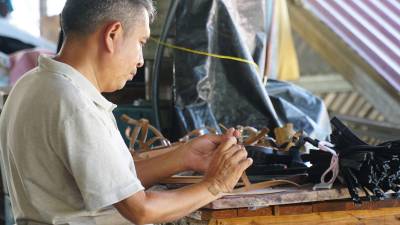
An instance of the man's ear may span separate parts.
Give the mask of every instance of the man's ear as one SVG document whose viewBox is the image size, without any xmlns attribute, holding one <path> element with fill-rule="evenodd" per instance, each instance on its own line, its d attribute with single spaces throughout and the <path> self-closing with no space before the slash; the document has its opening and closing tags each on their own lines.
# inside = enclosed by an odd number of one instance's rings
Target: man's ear
<svg viewBox="0 0 400 225">
<path fill-rule="evenodd" d="M 105 47 L 106 51 L 111 52 L 109 53 L 114 53 L 116 47 L 121 40 L 122 42 L 123 33 L 122 24 L 119 22 L 111 22 L 106 26 L 104 31 L 103 34 Z"/>
</svg>

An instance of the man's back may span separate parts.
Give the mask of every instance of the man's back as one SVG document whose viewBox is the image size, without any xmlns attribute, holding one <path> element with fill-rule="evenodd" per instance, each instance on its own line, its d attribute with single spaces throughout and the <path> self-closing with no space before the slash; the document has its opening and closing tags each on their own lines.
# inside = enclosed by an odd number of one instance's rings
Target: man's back
<svg viewBox="0 0 400 225">
<path fill-rule="evenodd" d="M 79 224 L 95 224 L 92 216 L 99 214 L 91 209 L 105 204 L 93 202 L 91 194 L 90 185 L 99 186 L 98 184 L 85 183 L 89 175 L 99 178 L 90 173 L 91 169 L 81 167 L 94 166 L 84 160 L 95 154 L 97 149 L 79 149 L 77 142 L 83 142 L 82 139 L 92 139 L 91 134 L 84 133 L 89 131 L 103 133 L 103 137 L 110 134 L 115 135 L 116 145 L 120 144 L 119 149 L 126 150 L 123 141 L 118 139 L 119 134 L 115 134 L 111 116 L 112 104 L 105 101 L 98 105 L 82 87 L 81 81 L 85 84 L 86 80 L 77 80 L 69 74 L 57 73 L 52 68 L 54 61 L 47 58 L 41 58 L 40 67 L 31 71 L 18 82 L 12 91 L 2 113 L 0 121 L 0 147 L 2 155 L 2 169 L 7 181 L 12 181 L 7 183 L 11 197 L 13 209 L 17 223 L 23 224 L 25 219 L 30 224 L 34 221 L 41 223 L 67 223 L 72 221 Z M 117 149 L 113 154 L 121 154 L 122 164 L 129 164 L 131 159 L 122 159 L 127 156 L 124 152 Z M 106 110 L 100 104 L 110 105 L 110 109 Z M 103 101 L 100 96 L 98 101 Z M 95 144 L 96 140 L 90 140 Z"/>
</svg>

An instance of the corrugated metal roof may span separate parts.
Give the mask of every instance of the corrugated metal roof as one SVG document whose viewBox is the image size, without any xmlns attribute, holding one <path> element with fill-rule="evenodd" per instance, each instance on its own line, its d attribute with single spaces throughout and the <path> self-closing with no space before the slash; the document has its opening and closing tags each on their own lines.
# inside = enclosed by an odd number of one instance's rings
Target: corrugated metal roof
<svg viewBox="0 0 400 225">
<path fill-rule="evenodd" d="M 336 33 L 386 80 L 398 91 L 400 91 L 400 2 L 397 0 L 303 0 L 305 8 L 309 10 Z"/>
</svg>

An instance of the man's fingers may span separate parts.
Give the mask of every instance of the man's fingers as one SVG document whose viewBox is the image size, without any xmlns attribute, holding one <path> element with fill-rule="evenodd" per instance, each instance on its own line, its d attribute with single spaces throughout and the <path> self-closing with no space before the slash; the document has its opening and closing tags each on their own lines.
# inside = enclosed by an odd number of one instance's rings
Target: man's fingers
<svg viewBox="0 0 400 225">
<path fill-rule="evenodd" d="M 201 138 L 205 138 L 216 145 L 218 145 L 225 141 L 227 139 L 224 136 L 212 134 L 208 134 L 201 136 Z"/>
<path fill-rule="evenodd" d="M 229 161 L 232 161 L 231 158 L 236 152 L 241 150 L 241 146 L 235 144 L 226 149 L 222 149 L 222 148 L 216 151 L 216 154 L 219 154 L 219 156 L 217 156 L 217 163 L 222 165 L 223 163 L 224 167 L 229 167 Z"/>
<path fill-rule="evenodd" d="M 239 165 L 242 170 L 242 172 L 244 171 L 252 165 L 253 161 L 253 159 L 251 158 L 246 158 L 246 159 L 241 161 L 239 164 Z"/>
<path fill-rule="evenodd" d="M 226 138 L 232 137 L 236 137 L 237 138 L 241 136 L 241 132 L 240 131 L 233 128 L 229 128 L 225 133 L 223 136 Z"/>
<path fill-rule="evenodd" d="M 233 137 L 239 137 L 241 133 L 233 128 L 229 128 L 226 133 L 222 135 L 208 134 L 202 136 L 200 137 L 205 138 L 207 139 L 216 145 L 218 145 L 222 143 L 227 141 L 228 140 Z"/>
<path fill-rule="evenodd" d="M 225 134 L 223 135 L 227 137 L 232 137 L 234 133 L 235 129 L 233 128 L 228 128 L 230 129 L 226 130 Z"/>
<path fill-rule="evenodd" d="M 231 159 L 233 164 L 238 165 L 242 160 L 246 159 L 248 154 L 246 150 L 245 150 L 243 146 L 240 146 L 240 149 L 233 154 L 232 159 Z"/>
<path fill-rule="evenodd" d="M 237 138 L 241 136 L 241 132 L 238 130 L 234 130 L 233 135 L 233 136 Z"/>
<path fill-rule="evenodd" d="M 242 151 L 242 146 L 240 145 L 236 145 L 236 144 L 232 146 L 229 149 L 222 153 L 223 155 L 223 160 L 228 161 L 233 165 L 237 165 L 237 164 L 239 161 L 234 160 L 233 157 L 238 154 L 238 152 Z"/>
<path fill-rule="evenodd" d="M 231 146 L 236 144 L 237 142 L 236 138 L 232 137 L 229 138 L 224 142 L 220 144 L 220 147 L 219 145 L 217 152 L 218 150 L 221 151 L 227 151 Z"/>
</svg>

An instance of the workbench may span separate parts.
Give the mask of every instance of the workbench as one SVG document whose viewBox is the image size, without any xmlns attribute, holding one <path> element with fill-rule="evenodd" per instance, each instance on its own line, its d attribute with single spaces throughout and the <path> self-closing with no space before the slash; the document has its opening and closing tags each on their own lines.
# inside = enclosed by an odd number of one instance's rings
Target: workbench
<svg viewBox="0 0 400 225">
<path fill-rule="evenodd" d="M 313 191 L 310 185 L 299 188 L 276 188 L 267 190 L 244 194 L 226 196 L 211 203 L 188 216 L 178 224 L 203 225 L 254 225 L 258 224 L 275 225 L 293 224 L 300 225 L 312 225 L 335 224 L 335 225 L 354 224 L 400 224 L 400 200 L 392 198 L 378 201 L 363 201 L 362 205 L 356 205 L 351 201 L 350 196 L 346 188 L 342 187 L 338 187 L 327 190 L 321 190 Z"/>
</svg>

